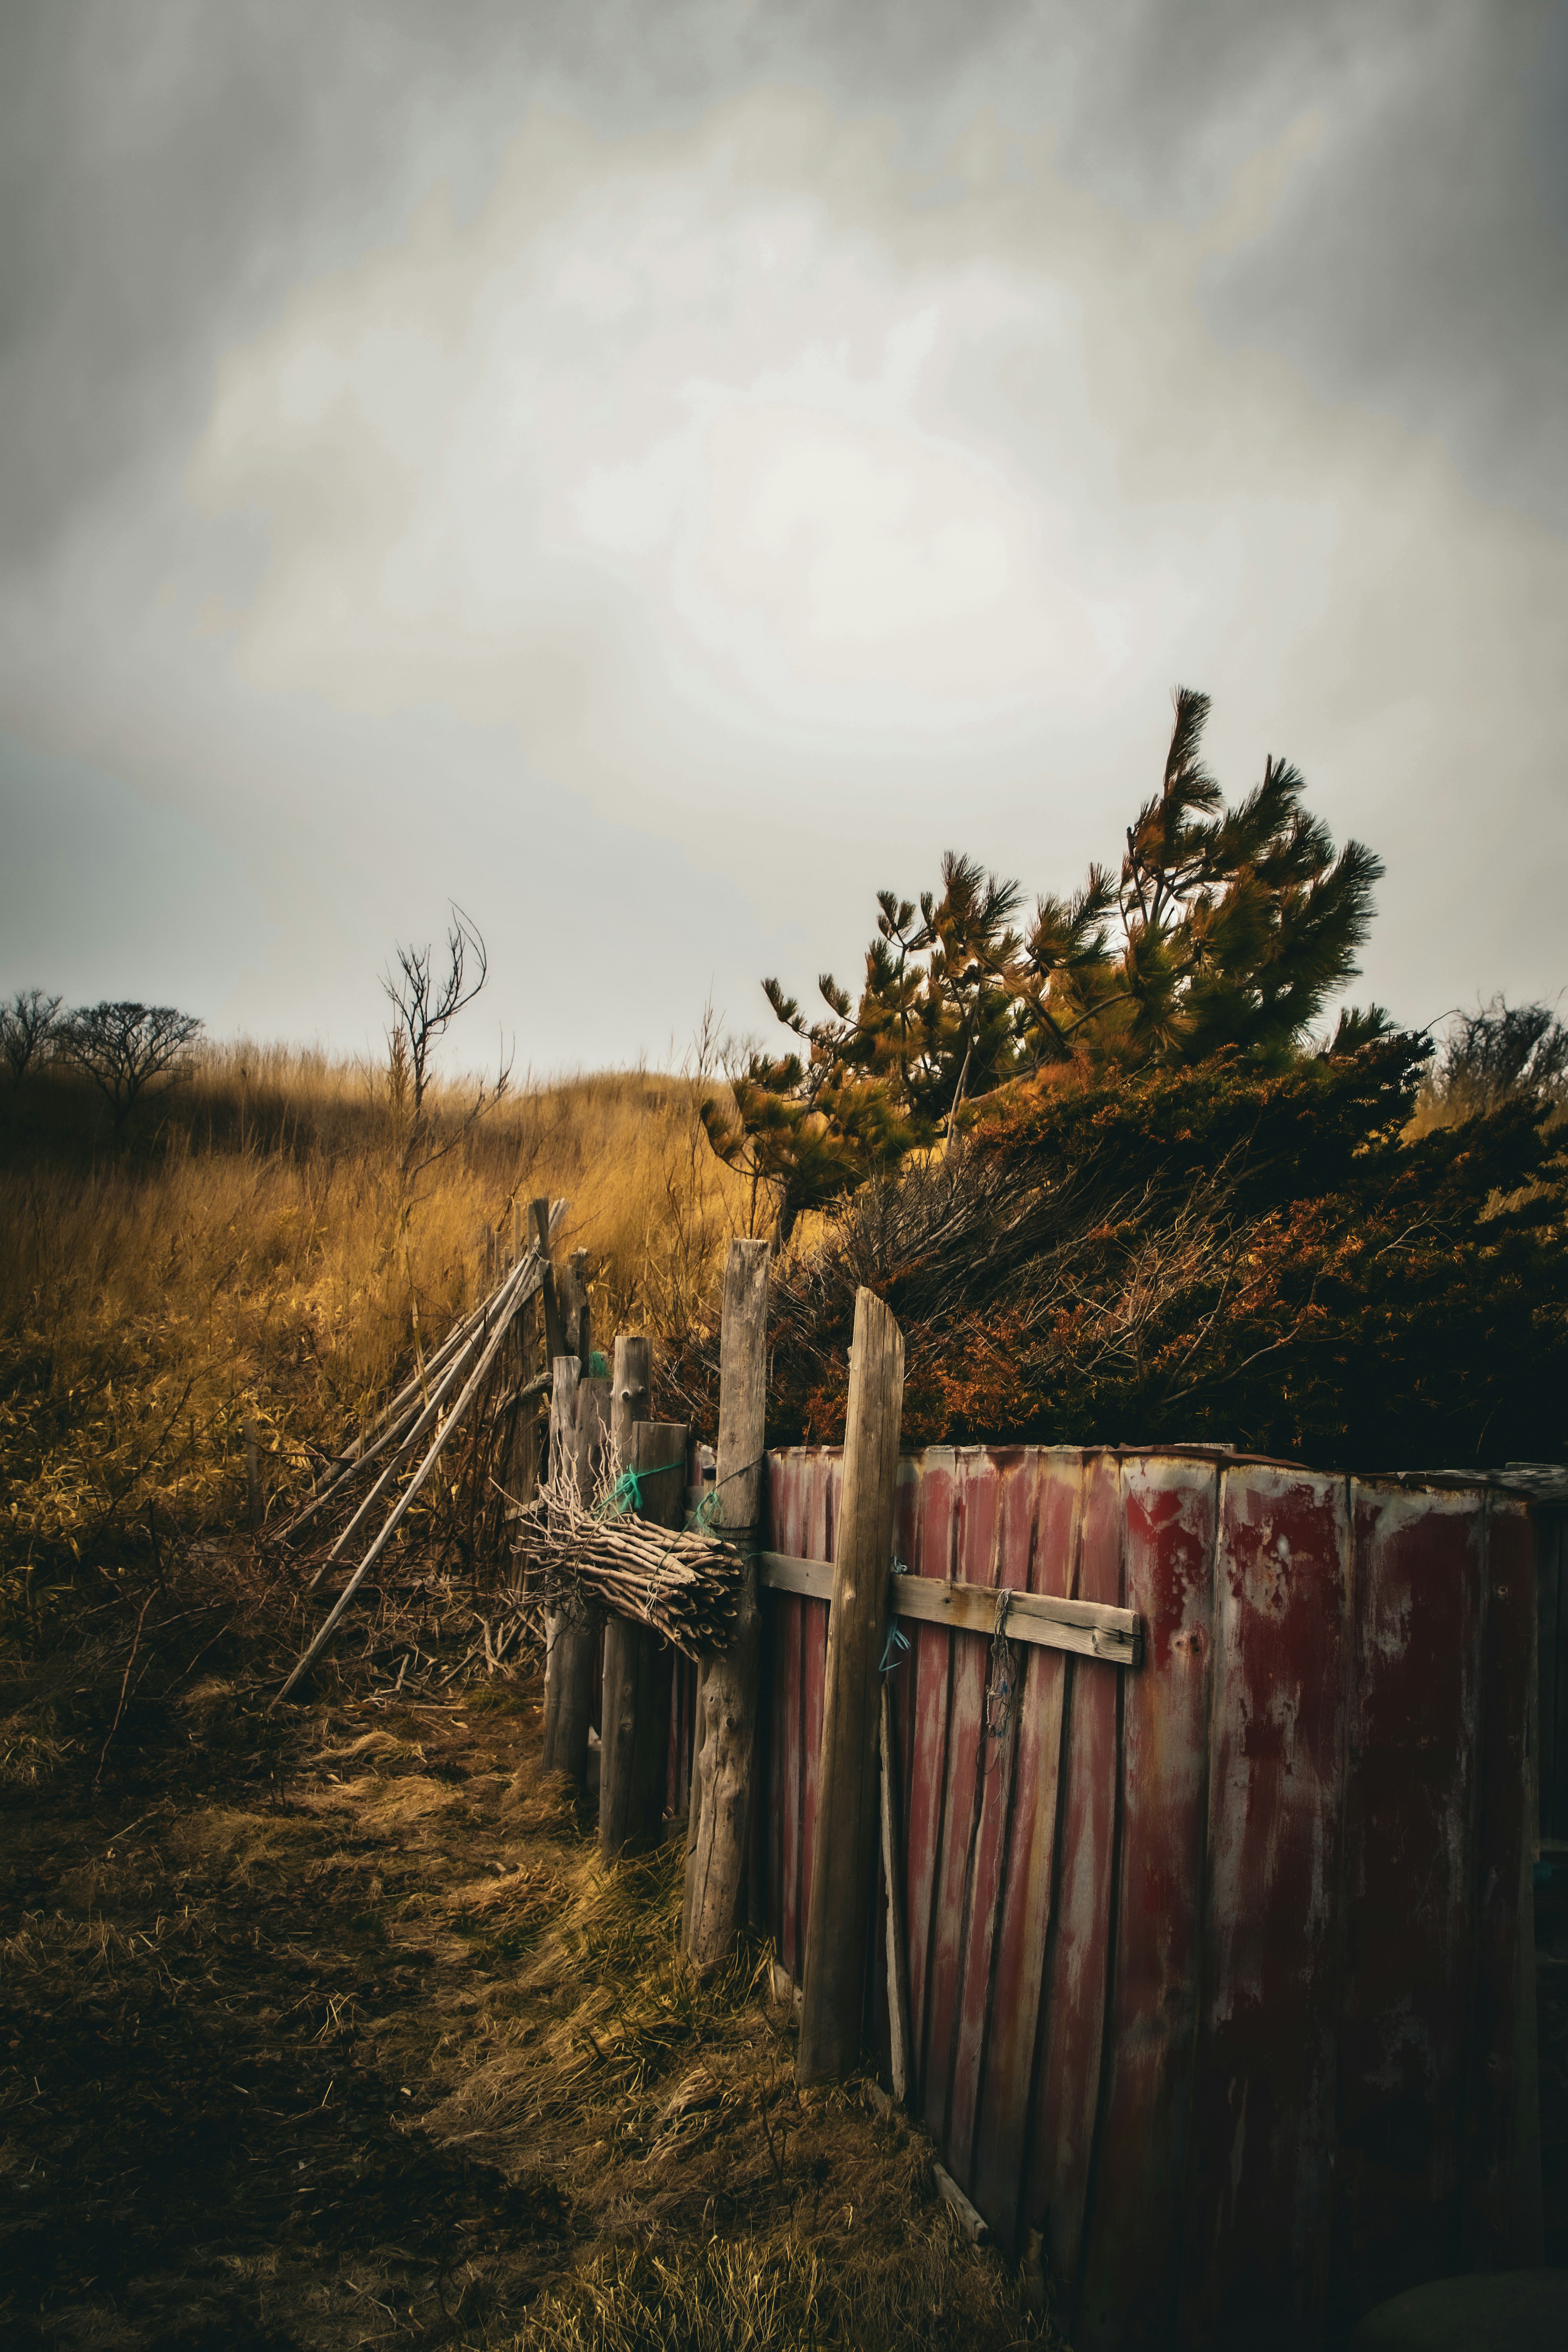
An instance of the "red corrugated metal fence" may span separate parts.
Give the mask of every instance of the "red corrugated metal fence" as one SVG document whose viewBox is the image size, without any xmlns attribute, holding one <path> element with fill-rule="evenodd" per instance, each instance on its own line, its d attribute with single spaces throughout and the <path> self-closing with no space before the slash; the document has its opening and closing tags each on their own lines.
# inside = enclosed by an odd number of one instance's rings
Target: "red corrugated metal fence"
<svg viewBox="0 0 1568 2352">
<path fill-rule="evenodd" d="M 1012 1644 L 1005 1704 L 984 1637 L 920 1622 L 893 1679 L 917 2107 L 947 2165 L 1008 2248 L 1041 2230 L 1078 2347 L 1249 2343 L 1263 2318 L 1275 2343 L 1317 2344 L 1379 2298 L 1441 2272 L 1529 2258 L 1531 2081 L 1525 2078 L 1521 1889 L 1529 1858 L 1524 1745 L 1534 1602 L 1534 1542 L 1525 1505 L 1483 1486 L 1353 1479 L 1201 1453 L 935 1448 L 900 1466 L 896 1550 L 915 1573 L 1133 1608 L 1144 1618 L 1143 1664 L 1125 1670 L 1053 1649 Z M 827 1607 L 813 1598 L 771 1591 L 758 1878 L 781 1958 L 799 1973 L 815 1836 Z M 766 1546 L 792 1557 L 832 1559 L 840 1465 L 837 1449 L 799 1449 L 769 1457 Z M 873 2031 L 887 2039 L 880 1971 L 868 1990 Z"/>
</svg>

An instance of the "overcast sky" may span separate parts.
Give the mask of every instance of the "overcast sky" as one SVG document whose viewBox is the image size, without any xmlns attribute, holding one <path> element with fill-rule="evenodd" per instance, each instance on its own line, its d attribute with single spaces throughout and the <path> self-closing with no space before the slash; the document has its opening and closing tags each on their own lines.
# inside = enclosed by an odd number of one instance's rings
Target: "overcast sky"
<svg viewBox="0 0 1568 2352">
<path fill-rule="evenodd" d="M 566 0 L 0 0 L 0 983 L 176 1001 L 224 1031 L 364 1045 L 380 1032 L 377 977 L 395 940 L 437 936 L 455 898 L 490 943 L 492 983 L 458 1050 L 476 1060 L 500 1027 L 535 1069 L 679 1055 L 710 993 L 731 1029 L 766 1031 L 763 972 L 804 993 L 824 966 L 854 982 L 880 885 L 914 895 L 956 845 L 1038 888 L 1068 888 L 1156 784 L 1177 680 L 1213 694 L 1213 762 L 1237 796 L 1273 751 L 1298 761 L 1313 806 L 1387 861 L 1360 995 L 1420 1024 L 1479 993 L 1555 999 L 1568 981 L 1568 7 L 1511 0 L 1215 0 L 1215 5 Z"/>
</svg>

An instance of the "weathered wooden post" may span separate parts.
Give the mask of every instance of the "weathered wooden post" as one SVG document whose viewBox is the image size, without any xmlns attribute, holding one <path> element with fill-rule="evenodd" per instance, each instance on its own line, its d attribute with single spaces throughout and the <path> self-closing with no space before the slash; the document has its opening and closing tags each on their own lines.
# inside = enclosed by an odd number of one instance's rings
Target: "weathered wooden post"
<svg viewBox="0 0 1568 2352">
<path fill-rule="evenodd" d="M 623 1850 L 627 1837 L 626 1812 L 635 1736 L 638 1675 L 635 1627 L 611 1611 L 605 1617 L 604 1664 L 601 1695 L 601 1742 L 599 1806 L 601 1857 L 609 1862 Z M 635 1428 L 647 1418 L 651 1390 L 651 1343 L 645 1335 L 622 1333 L 616 1335 L 610 1393 L 610 1441 L 618 1473 L 632 1468 Z"/>
<path fill-rule="evenodd" d="M 558 1664 L 560 1689 L 553 1767 L 567 1771 L 580 1789 L 585 1788 L 599 1636 L 605 1613 L 599 1605 L 579 1595 L 572 1598 L 562 1612 L 552 1658 Z M 609 1444 L 610 1381 L 602 1378 L 575 1381 L 575 1430 L 563 1433 L 564 1456 L 582 1498 L 590 1500 L 599 1482 Z M 556 1359 L 556 1372 L 568 1364 L 576 1372 L 576 1359 L 565 1356 Z"/>
<path fill-rule="evenodd" d="M 568 1651 L 566 1645 L 571 1630 L 571 1612 L 558 1608 L 547 1615 L 545 1686 L 542 1759 L 545 1769 L 576 1770 L 568 1757 L 568 1739 L 563 1725 L 563 1698 L 567 1681 Z M 575 1358 L 560 1357 L 552 1364 L 552 1387 L 548 1438 L 551 1475 L 559 1475 L 564 1464 L 574 1479 L 576 1457 L 576 1412 L 579 1368 Z M 585 1776 L 586 1735 L 584 1729 L 582 1774 Z"/>
<path fill-rule="evenodd" d="M 816 1839 L 814 1851 L 796 2078 L 807 2084 L 847 2072 L 859 2059 L 878 1825 L 879 1667 L 886 1630 L 886 1594 L 890 1567 L 903 1379 L 903 1339 L 885 1303 L 863 1286 L 858 1293 L 846 1428 L 843 1487 L 827 1643 Z"/>
<path fill-rule="evenodd" d="M 582 1250 L 574 1252 L 562 1274 L 558 1288 L 564 1350 L 577 1357 L 584 1378 L 589 1374 L 592 1352 L 591 1308 L 584 1273 L 588 1252 Z"/>
<path fill-rule="evenodd" d="M 700 1675 L 682 1924 L 683 1947 L 700 1971 L 718 1967 L 731 1947 L 743 1893 L 745 1853 L 758 1722 L 761 1633 L 755 1560 L 748 1558 L 730 1645 L 705 1661 Z M 738 1239 L 731 1244 L 725 1276 L 721 1324 L 720 1419 L 712 1526 L 754 1553 L 760 1516 L 765 1410 L 765 1342 L 769 1244 Z"/>
<path fill-rule="evenodd" d="M 607 1862 L 622 1852 L 644 1852 L 658 1843 L 662 1830 L 674 1654 L 651 1629 L 611 1613 L 605 1622 L 600 1797 L 601 1854 Z M 630 1466 L 637 1475 L 641 1517 L 658 1525 L 678 1529 L 683 1515 L 688 1427 L 643 1420 L 632 1425 Z"/>
</svg>

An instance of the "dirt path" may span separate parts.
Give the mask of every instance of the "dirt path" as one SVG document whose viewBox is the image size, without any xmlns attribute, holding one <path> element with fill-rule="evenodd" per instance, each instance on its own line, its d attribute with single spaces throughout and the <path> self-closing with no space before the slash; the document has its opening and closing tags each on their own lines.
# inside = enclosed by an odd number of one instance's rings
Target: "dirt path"
<svg viewBox="0 0 1568 2352">
<path fill-rule="evenodd" d="M 133 1743 L 95 1793 L 90 1741 L 66 1739 L 51 1781 L 5 1790 L 0 2040 L 0 2340 L 66 2347 L 335 2347 L 366 2344 L 579 2346 L 731 2340 L 744 2320 L 753 2343 L 985 2344 L 1038 2340 L 1010 2279 L 958 2239 L 932 2189 L 922 2144 L 840 2094 L 802 2101 L 794 2094 L 790 2022 L 742 1972 L 704 1992 L 675 1954 L 673 1856 L 605 1874 L 559 1790 L 538 1782 L 534 1695 L 487 1685 L 412 1706 L 344 1690 L 329 1704 L 269 1716 L 232 1680 L 209 1673 L 132 1723 Z M 47 1720 L 70 1724 L 63 1692 Z"/>
</svg>

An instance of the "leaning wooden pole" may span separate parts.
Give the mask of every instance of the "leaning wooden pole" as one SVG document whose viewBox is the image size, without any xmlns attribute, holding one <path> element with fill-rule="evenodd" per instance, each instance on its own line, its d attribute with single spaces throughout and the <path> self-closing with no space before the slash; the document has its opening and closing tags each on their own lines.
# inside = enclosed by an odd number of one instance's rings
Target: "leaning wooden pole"
<svg viewBox="0 0 1568 2352">
<path fill-rule="evenodd" d="M 885 1302 L 863 1286 L 858 1293 L 846 1428 L 843 1487 L 828 1629 L 816 1835 L 814 1848 L 796 2078 L 805 2084 L 846 2074 L 859 2061 L 879 1809 L 878 1759 L 879 1719 L 879 1668 L 885 1636 L 903 1382 L 904 1340 Z"/>
<path fill-rule="evenodd" d="M 699 1971 L 709 1972 L 722 1961 L 732 1943 L 742 1894 L 759 1706 L 761 1623 L 754 1559 L 748 1559 L 731 1643 L 704 1663 L 697 1696 L 696 1744 L 683 1905 L 682 1944 Z M 711 1527 L 752 1554 L 758 1549 L 765 1419 L 765 1345 L 769 1244 L 738 1239 L 731 1243 L 724 1284 L 721 1348 L 720 1421 Z"/>
</svg>

